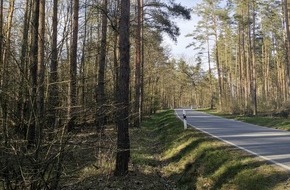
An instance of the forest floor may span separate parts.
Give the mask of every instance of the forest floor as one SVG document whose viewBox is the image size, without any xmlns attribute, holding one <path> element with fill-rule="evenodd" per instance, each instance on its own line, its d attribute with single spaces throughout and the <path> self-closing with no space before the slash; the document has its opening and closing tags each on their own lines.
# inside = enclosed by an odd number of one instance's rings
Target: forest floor
<svg viewBox="0 0 290 190">
<path fill-rule="evenodd" d="M 290 189 L 289 179 L 290 173 L 278 167 L 272 166 L 264 161 L 197 131 L 193 129 L 183 130 L 183 123 L 177 119 L 173 111 L 163 111 L 149 118 L 144 121 L 140 129 L 130 129 L 131 145 L 131 153 L 130 172 L 125 177 L 117 177 L 113 176 L 116 147 L 116 131 L 114 127 L 110 127 L 106 128 L 105 133 L 101 136 L 96 133 L 93 128 L 88 129 L 84 129 L 77 134 L 71 141 L 68 148 L 69 152 L 65 160 L 64 174 L 61 183 L 62 189 L 84 189 L 117 190 L 141 190 L 150 189 L 163 190 L 186 189 L 190 190 L 195 189 L 224 189 L 239 190 Z"/>
</svg>

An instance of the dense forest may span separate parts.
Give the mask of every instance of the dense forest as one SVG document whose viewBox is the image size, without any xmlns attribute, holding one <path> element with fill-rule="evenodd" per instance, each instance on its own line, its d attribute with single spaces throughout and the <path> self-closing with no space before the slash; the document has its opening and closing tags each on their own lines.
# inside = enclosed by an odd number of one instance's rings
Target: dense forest
<svg viewBox="0 0 290 190">
<path fill-rule="evenodd" d="M 194 7 L 185 7 L 173 0 L 4 0 L 0 0 L 0 141 L 0 175 L 5 189 L 24 188 L 37 189 L 58 189 L 63 173 L 71 139 L 80 131 L 90 127 L 96 129 L 98 139 L 103 139 L 105 127 L 114 124 L 116 132 L 116 157 L 115 176 L 121 176 L 127 174 L 130 157 L 130 148 L 129 127 L 138 128 L 144 117 L 160 110 L 185 106 L 208 107 L 231 113 L 253 115 L 260 113 L 274 113 L 288 117 L 289 102 L 290 30 L 289 25 L 290 1 L 264 0 L 203 0 Z M 192 27 L 192 33 L 188 34 L 189 46 L 196 54 L 190 63 L 183 59 L 172 59 L 169 50 L 161 45 L 165 34 L 175 42 L 180 32 L 173 18 L 190 19 L 192 14 L 196 14 L 200 19 L 197 25 Z"/>
</svg>

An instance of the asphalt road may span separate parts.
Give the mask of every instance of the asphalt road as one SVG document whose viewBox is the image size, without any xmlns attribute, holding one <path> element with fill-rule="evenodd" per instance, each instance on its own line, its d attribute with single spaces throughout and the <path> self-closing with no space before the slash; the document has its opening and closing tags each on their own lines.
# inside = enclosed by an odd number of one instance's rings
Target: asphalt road
<svg viewBox="0 0 290 190">
<path fill-rule="evenodd" d="M 229 144 L 233 145 L 250 153 L 258 156 L 271 162 L 284 168 L 285 169 L 290 170 L 290 132 L 268 128 L 233 120 L 210 115 L 205 113 L 187 109 L 186 112 L 187 124 L 197 129 L 221 140 Z M 176 109 L 175 112 L 178 117 L 183 120 L 183 109 Z"/>
</svg>

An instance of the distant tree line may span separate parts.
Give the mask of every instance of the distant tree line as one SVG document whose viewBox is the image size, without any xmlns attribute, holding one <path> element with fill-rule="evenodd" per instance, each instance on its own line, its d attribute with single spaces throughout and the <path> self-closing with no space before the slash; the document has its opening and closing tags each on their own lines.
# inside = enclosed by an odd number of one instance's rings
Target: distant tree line
<svg viewBox="0 0 290 190">
<path fill-rule="evenodd" d="M 192 103 L 198 106 L 205 107 L 215 107 L 222 111 L 239 114 L 256 115 L 258 112 L 263 113 L 269 113 L 274 112 L 283 116 L 287 117 L 289 112 L 289 83 L 290 53 L 289 46 L 290 42 L 289 23 L 289 19 L 290 1 L 264 0 L 249 0 L 241 1 L 231 0 L 225 1 L 204 0 L 194 7 L 194 12 L 200 19 L 192 33 L 188 35 L 192 40 L 188 47 L 195 49 L 196 55 L 195 65 L 204 72 L 198 72 L 198 81 L 194 72 L 188 73 L 188 70 L 193 70 L 188 66 L 182 66 L 187 68 L 182 68 L 178 69 L 183 77 L 187 77 L 189 87 L 192 80 L 194 88 L 193 93 L 196 97 Z M 199 62 L 202 62 L 202 67 L 198 67 Z"/>
</svg>

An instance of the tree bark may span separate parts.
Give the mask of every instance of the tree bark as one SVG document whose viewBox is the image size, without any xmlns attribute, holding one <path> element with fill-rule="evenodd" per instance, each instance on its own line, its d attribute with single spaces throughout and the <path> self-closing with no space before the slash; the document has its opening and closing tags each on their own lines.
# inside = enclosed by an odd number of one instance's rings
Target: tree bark
<svg viewBox="0 0 290 190">
<path fill-rule="evenodd" d="M 3 0 L 0 0 L 0 57 L 1 57 L 0 61 L 0 65 L 2 65 L 3 49 L 3 41 L 4 37 L 3 34 L 4 36 L 3 31 Z M 1 73 L 1 69 L 0 71 Z"/>
<path fill-rule="evenodd" d="M 4 39 L 3 28 L 3 0 L 1 0 L 0 3 L 0 73 L 2 73 L 3 59 L 3 43 Z M 0 97 L 1 105 L 0 105 L 2 110 L 1 111 L 3 119 L 5 117 L 4 110 L 5 112 L 4 100 L 1 94 Z M 2 123 L 2 125 L 4 137 L 5 144 L 5 146 L 7 142 L 6 129 L 6 124 L 3 120 Z M 0 78 L 0 87 L 2 87 L 3 76 L 1 77 Z"/>
<path fill-rule="evenodd" d="M 74 0 L 73 3 L 73 11 L 72 36 L 72 40 L 70 48 L 70 74 L 69 95 L 68 115 L 68 119 L 69 123 L 68 130 L 72 130 L 75 124 L 76 114 L 75 116 L 77 101 L 77 52 L 78 34 L 79 4 L 79 0 Z"/>
<path fill-rule="evenodd" d="M 222 110 L 223 108 L 223 102 L 222 97 L 223 99 L 222 93 L 223 95 L 222 84 L 221 67 L 219 59 L 219 54 L 218 39 L 218 35 L 216 30 L 215 37 L 215 44 L 216 42 L 215 49 L 215 53 L 217 69 L 218 79 L 218 87 L 219 91 L 218 89 L 219 99 L 219 109 Z"/>
<path fill-rule="evenodd" d="M 126 175 L 128 172 L 128 166 L 130 155 L 130 148 L 129 129 L 128 131 L 129 125 L 129 95 L 130 73 L 130 44 L 129 39 L 130 35 L 130 1 L 126 0 L 121 0 L 121 5 L 120 28 L 120 37 L 119 41 L 120 55 L 120 70 L 118 90 L 118 102 L 119 108 L 117 118 L 118 137 L 117 142 L 117 151 L 116 162 L 115 175 L 120 176 Z"/>
<path fill-rule="evenodd" d="M 284 13 L 285 21 L 286 29 L 285 27 L 286 33 L 286 51 L 287 55 L 286 56 L 286 61 L 287 79 L 288 86 L 290 86 L 290 54 L 290 24 L 289 26 L 290 18 L 290 9 L 288 5 L 290 5 L 290 0 L 284 0 Z M 289 87 L 287 90 L 287 97 L 289 97 L 290 96 L 289 91 Z"/>
<path fill-rule="evenodd" d="M 29 125 L 28 131 L 27 133 L 28 147 L 31 147 L 34 143 L 35 145 L 37 144 L 36 127 L 38 123 L 37 118 L 38 120 L 37 111 L 36 99 L 37 97 L 37 85 L 38 57 L 38 43 L 39 37 L 38 33 L 39 21 L 39 10 L 40 0 L 36 0 L 34 1 L 33 10 L 32 31 L 32 44 L 30 56 L 31 62 L 30 66 L 31 86 L 31 96 L 30 101 L 31 101 L 30 105 L 31 105 L 30 111 L 32 120 Z"/>
</svg>

